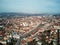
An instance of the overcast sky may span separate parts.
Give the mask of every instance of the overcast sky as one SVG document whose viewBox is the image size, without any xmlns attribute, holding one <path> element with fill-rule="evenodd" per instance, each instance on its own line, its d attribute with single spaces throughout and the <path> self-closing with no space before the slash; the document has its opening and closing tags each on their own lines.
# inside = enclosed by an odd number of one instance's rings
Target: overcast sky
<svg viewBox="0 0 60 45">
<path fill-rule="evenodd" d="M 60 0 L 0 0 L 0 12 L 17 12 L 30 13 L 60 13 Z"/>
</svg>

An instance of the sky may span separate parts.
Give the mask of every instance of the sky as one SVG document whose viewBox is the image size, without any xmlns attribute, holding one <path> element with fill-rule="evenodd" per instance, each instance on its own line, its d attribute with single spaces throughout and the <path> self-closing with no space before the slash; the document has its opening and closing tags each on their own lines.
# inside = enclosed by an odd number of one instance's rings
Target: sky
<svg viewBox="0 0 60 45">
<path fill-rule="evenodd" d="M 60 0 L 0 0 L 0 12 L 17 12 L 30 13 L 60 13 Z"/>
</svg>

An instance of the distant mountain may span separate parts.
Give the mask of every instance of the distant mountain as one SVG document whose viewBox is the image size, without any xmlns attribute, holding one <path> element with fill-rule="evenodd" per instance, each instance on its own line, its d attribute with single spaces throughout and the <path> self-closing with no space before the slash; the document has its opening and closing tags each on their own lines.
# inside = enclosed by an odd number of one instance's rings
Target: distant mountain
<svg viewBox="0 0 60 45">
<path fill-rule="evenodd" d="M 55 14 L 52 16 L 60 16 L 60 14 Z"/>
<path fill-rule="evenodd" d="M 0 18 L 3 18 L 8 17 L 9 18 L 14 17 L 18 17 L 21 16 L 19 17 L 24 16 L 38 16 L 47 15 L 51 15 L 49 14 L 31 14 L 25 13 L 21 13 L 9 12 L 3 12 L 5 13 L 0 13 Z M 55 14 L 54 13 L 54 15 L 55 15 Z M 56 15 L 57 15 L 57 14 L 56 13 Z M 60 14 L 59 13 L 59 15 L 60 15 Z"/>
<path fill-rule="evenodd" d="M 0 17 L 3 17 L 1 18 L 5 17 L 12 18 L 10 17 L 20 16 L 24 16 L 28 14 L 20 13 L 0 13 Z"/>
<path fill-rule="evenodd" d="M 13 12 L 7 13 L 3 12 L 5 13 L 0 13 L 0 17 L 9 17 L 7 18 L 18 16 L 35 16 L 44 15 L 46 14 L 34 14 L 22 13 L 15 13 Z"/>
</svg>

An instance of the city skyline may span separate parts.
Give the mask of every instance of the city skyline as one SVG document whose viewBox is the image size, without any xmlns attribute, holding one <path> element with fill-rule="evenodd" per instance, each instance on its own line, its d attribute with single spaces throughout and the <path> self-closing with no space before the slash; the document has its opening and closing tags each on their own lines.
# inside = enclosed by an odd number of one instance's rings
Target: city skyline
<svg viewBox="0 0 60 45">
<path fill-rule="evenodd" d="M 60 13 L 60 0 L 0 0 L 0 13 L 3 12 L 17 12 L 30 13 Z"/>
</svg>

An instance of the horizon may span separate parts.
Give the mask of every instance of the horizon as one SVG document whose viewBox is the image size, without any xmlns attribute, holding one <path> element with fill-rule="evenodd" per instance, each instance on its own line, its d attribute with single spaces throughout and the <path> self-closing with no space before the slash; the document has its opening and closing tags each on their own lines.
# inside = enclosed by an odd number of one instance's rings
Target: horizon
<svg viewBox="0 0 60 45">
<path fill-rule="evenodd" d="M 0 12 L 1 13 L 20 13 L 31 14 L 60 14 L 60 13 L 32 13 L 20 12 Z"/>
</svg>

